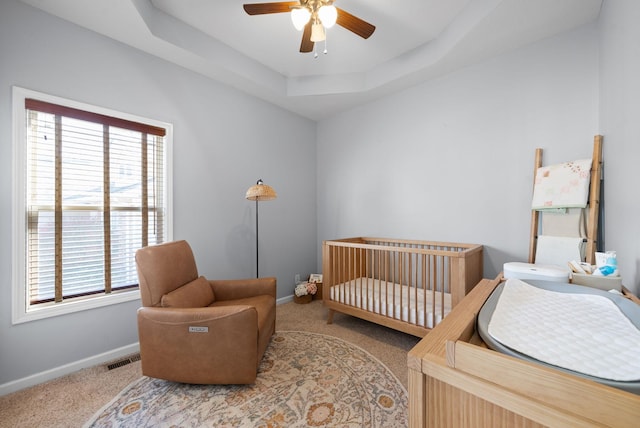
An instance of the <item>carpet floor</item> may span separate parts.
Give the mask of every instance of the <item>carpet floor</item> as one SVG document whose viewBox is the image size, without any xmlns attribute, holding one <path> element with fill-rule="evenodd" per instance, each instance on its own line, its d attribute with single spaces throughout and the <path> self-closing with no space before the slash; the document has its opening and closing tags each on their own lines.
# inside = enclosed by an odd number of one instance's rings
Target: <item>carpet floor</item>
<svg viewBox="0 0 640 428">
<path fill-rule="evenodd" d="M 0 427 L 80 427 L 131 383 L 141 378 L 140 362 L 134 362 L 112 370 L 107 369 L 106 364 L 82 370 L 72 374 L 4 396 L 0 397 Z M 327 310 L 323 306 L 321 301 L 316 300 L 309 304 L 300 305 L 292 302 L 279 305 L 277 309 L 276 331 L 307 331 L 335 337 L 364 349 L 383 364 L 407 387 L 406 353 L 420 340 L 415 337 L 355 318 L 340 314 L 335 315 L 333 324 L 327 326 L 326 321 Z"/>
</svg>

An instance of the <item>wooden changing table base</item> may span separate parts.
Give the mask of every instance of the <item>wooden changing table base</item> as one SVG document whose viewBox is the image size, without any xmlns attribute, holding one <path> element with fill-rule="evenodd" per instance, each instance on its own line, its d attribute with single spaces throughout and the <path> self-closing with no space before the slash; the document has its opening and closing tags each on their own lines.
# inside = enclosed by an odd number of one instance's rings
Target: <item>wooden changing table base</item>
<svg viewBox="0 0 640 428">
<path fill-rule="evenodd" d="M 448 316 L 408 353 L 409 380 L 409 427 L 488 427 L 504 426 L 533 427 L 594 427 L 609 426 L 620 427 L 635 426 L 640 420 L 640 396 L 489 350 L 475 333 L 476 317 L 481 307 L 500 281 L 484 279 L 452 311 Z"/>
<path fill-rule="evenodd" d="M 639 305 L 640 305 L 640 299 L 630 292 L 626 287 L 622 286 L 622 292 L 624 296 L 625 297 L 630 300 Z"/>
</svg>

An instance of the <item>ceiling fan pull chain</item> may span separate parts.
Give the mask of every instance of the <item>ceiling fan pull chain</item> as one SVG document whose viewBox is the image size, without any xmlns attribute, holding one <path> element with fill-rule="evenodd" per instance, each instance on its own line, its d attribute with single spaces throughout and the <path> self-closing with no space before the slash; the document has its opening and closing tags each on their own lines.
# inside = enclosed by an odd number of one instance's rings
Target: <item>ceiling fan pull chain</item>
<svg viewBox="0 0 640 428">
<path fill-rule="evenodd" d="M 323 53 L 324 54 L 326 55 L 328 51 L 327 48 L 327 37 L 325 37 L 325 41 L 324 39 L 325 45 Z"/>
</svg>

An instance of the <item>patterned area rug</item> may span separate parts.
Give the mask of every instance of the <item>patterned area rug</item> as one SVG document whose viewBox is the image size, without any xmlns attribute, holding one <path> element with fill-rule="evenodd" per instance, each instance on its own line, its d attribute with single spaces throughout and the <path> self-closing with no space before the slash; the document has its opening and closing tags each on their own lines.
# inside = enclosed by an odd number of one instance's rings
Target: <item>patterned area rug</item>
<svg viewBox="0 0 640 428">
<path fill-rule="evenodd" d="M 306 427 L 404 427 L 408 426 L 407 395 L 405 388 L 382 363 L 363 349 L 336 338 L 320 334 L 297 332 L 276 332 L 263 358 L 255 385 L 188 385 L 144 377 L 132 383 L 86 423 L 85 427 Z"/>
</svg>

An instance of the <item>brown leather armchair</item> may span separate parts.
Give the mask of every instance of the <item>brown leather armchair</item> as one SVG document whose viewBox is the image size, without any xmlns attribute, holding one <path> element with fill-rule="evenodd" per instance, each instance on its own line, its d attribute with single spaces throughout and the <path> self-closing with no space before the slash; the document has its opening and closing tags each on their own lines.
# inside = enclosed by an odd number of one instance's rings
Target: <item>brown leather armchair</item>
<svg viewBox="0 0 640 428">
<path fill-rule="evenodd" d="M 197 384 L 250 384 L 255 382 L 258 366 L 275 330 L 276 306 L 276 278 L 237 280 L 208 280 L 198 274 L 192 250 L 186 241 L 177 241 L 143 248 L 136 252 L 136 263 L 143 307 L 139 308 L 137 313 L 142 369 L 142 373 L 147 376 L 179 382 Z"/>
</svg>

